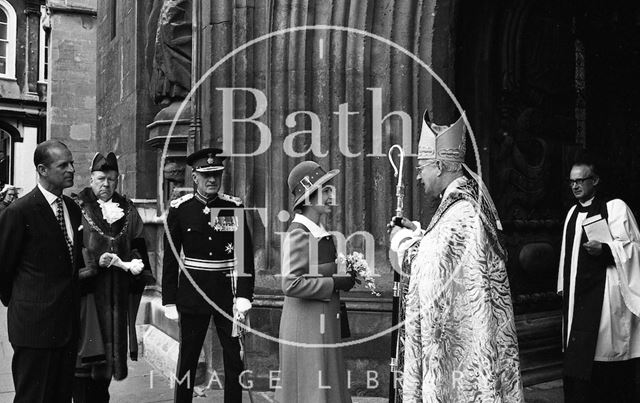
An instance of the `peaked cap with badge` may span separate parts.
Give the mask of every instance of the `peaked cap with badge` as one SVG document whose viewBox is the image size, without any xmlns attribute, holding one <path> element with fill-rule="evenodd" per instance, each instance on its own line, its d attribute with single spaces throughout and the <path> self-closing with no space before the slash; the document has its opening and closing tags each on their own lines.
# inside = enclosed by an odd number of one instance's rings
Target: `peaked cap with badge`
<svg viewBox="0 0 640 403">
<path fill-rule="evenodd" d="M 223 151 L 218 148 L 205 148 L 189 155 L 186 160 L 187 164 L 191 166 L 194 171 L 202 173 L 221 171 L 224 169 L 223 161 L 226 157 L 220 155 Z"/>
</svg>

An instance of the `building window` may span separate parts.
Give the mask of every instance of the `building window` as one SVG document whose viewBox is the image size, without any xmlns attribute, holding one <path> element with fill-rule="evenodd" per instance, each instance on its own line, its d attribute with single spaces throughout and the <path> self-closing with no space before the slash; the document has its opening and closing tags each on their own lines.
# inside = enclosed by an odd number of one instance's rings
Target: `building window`
<svg viewBox="0 0 640 403">
<path fill-rule="evenodd" d="M 16 13 L 12 6 L 5 0 L 0 0 L 0 78 L 15 78 L 15 63 L 16 41 Z"/>
<path fill-rule="evenodd" d="M 49 77 L 49 60 L 50 38 L 51 29 L 49 15 L 48 11 L 46 6 L 41 6 L 40 35 L 39 67 L 39 82 L 47 82 Z"/>
<path fill-rule="evenodd" d="M 10 152 L 11 150 L 11 137 L 9 133 L 2 129 L 0 129 L 0 189 L 4 184 L 12 183 L 11 178 Z"/>
</svg>

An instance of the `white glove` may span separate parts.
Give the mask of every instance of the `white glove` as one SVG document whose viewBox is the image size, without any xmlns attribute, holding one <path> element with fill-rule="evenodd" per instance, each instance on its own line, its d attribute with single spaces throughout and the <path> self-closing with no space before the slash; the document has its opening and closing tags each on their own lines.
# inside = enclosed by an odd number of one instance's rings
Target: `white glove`
<svg viewBox="0 0 640 403">
<path fill-rule="evenodd" d="M 134 275 L 140 274 L 144 267 L 141 259 L 134 259 L 129 262 L 123 262 L 116 254 L 112 254 L 113 257 L 109 266 L 115 266 L 120 268 L 125 271 L 130 271 Z"/>
<path fill-rule="evenodd" d="M 246 316 L 247 312 L 251 309 L 252 305 L 248 299 L 241 297 L 237 297 L 234 302 L 233 309 L 234 319 L 232 329 L 232 337 L 237 337 L 241 336 L 245 331 L 240 327 L 239 323 L 243 323 L 248 325 L 247 321 L 248 317 Z"/>
<path fill-rule="evenodd" d="M 123 263 L 133 275 L 139 275 L 142 271 L 144 269 L 144 265 L 141 259 L 133 259 L 129 262 L 123 262 Z"/>
<path fill-rule="evenodd" d="M 108 267 L 114 266 L 119 267 L 126 271 L 129 269 L 124 265 L 122 260 L 115 254 L 110 254 L 112 255 L 112 259 Z"/>
<path fill-rule="evenodd" d="M 234 315 L 234 319 L 239 321 L 244 322 L 247 313 L 252 307 L 251 303 L 248 299 L 241 297 L 237 297 L 234 303 L 233 309 Z"/>
<path fill-rule="evenodd" d="M 179 316 L 176 306 L 177 305 L 171 304 L 164 306 L 164 313 L 165 317 L 171 320 L 178 320 Z"/>
<path fill-rule="evenodd" d="M 248 299 L 241 297 L 237 297 L 235 303 L 235 310 L 236 310 L 241 313 L 244 314 L 252 308 L 252 304 L 251 303 Z"/>
</svg>

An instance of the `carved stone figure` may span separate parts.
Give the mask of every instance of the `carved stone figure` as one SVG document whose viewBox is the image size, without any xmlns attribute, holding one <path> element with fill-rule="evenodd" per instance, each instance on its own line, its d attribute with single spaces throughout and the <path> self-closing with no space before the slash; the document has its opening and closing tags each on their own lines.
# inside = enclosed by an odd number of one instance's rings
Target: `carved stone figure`
<svg viewBox="0 0 640 403">
<path fill-rule="evenodd" d="M 151 75 L 151 90 L 155 103 L 164 106 L 185 98 L 191 87 L 191 72 L 192 4 L 191 0 L 166 0 L 156 2 L 150 15 L 148 30 L 153 27 L 152 19 L 157 13 L 157 28 L 155 34 L 155 43 Z M 159 12 L 156 10 L 161 5 Z"/>
</svg>

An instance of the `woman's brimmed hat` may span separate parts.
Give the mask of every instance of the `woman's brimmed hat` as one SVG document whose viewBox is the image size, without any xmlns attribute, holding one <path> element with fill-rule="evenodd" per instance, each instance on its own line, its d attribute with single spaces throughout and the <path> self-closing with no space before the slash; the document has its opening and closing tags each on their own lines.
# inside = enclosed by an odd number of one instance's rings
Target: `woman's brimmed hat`
<svg viewBox="0 0 640 403">
<path fill-rule="evenodd" d="M 290 191 L 294 197 L 293 208 L 296 208 L 300 204 L 308 199 L 310 195 L 320 188 L 332 178 L 339 174 L 340 170 L 336 169 L 326 172 L 318 163 L 311 161 L 304 161 L 295 166 L 291 171 L 288 178 L 288 186 Z"/>
</svg>

